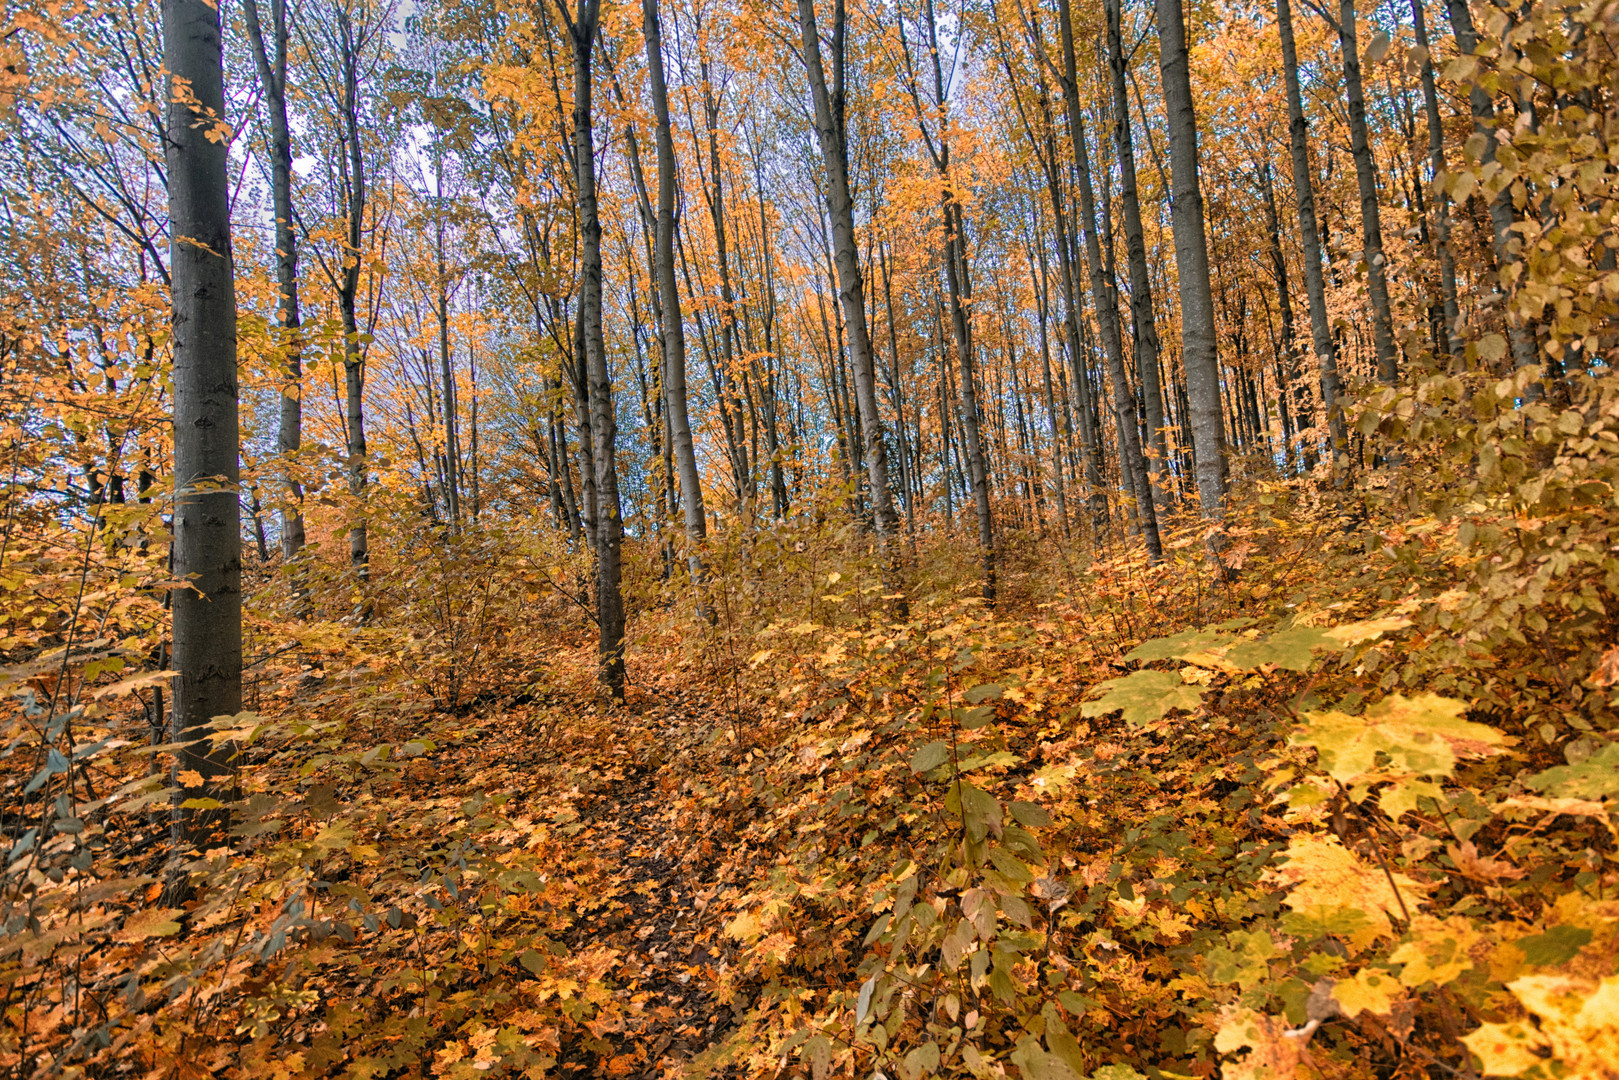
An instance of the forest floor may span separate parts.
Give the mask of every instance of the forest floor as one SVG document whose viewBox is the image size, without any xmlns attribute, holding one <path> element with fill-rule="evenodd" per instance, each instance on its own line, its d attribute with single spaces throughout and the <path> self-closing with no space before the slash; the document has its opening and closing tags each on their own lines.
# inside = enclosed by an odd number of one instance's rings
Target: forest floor
<svg viewBox="0 0 1619 1080">
<path fill-rule="evenodd" d="M 723 988 L 735 944 L 725 939 L 727 888 L 733 898 L 742 866 L 726 849 L 733 822 L 691 765 L 696 758 L 728 757 L 734 746 L 734 730 L 722 722 L 724 707 L 701 692 L 659 684 L 645 671 L 624 706 L 607 706 L 585 685 L 556 694 L 535 710 L 520 705 L 479 722 L 490 737 L 474 740 L 481 753 L 460 769 L 486 791 L 505 787 L 523 813 L 550 819 L 573 838 L 577 855 L 569 869 L 585 890 L 574 921 L 560 941 L 573 956 L 598 956 L 601 981 L 611 988 L 613 1003 L 576 1039 L 563 1038 L 557 1065 L 563 1075 L 635 1078 L 684 1076 L 692 1061 L 737 1027 L 743 1008 Z M 451 791 L 442 774 L 434 776 L 441 795 Z"/>
</svg>

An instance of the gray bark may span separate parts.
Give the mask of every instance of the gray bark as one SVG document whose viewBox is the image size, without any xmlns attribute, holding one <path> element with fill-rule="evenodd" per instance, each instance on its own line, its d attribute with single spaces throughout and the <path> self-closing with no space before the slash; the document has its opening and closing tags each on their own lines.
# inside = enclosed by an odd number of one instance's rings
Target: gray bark
<svg viewBox="0 0 1619 1080">
<path fill-rule="evenodd" d="M 1134 398 L 1125 369 L 1116 295 L 1105 275 L 1088 154 L 1078 100 L 1076 67 L 1069 0 L 1058 0 L 1059 26 L 1064 64 L 1063 87 L 1080 196 L 1079 228 L 1084 237 L 1092 295 L 1104 351 L 1114 389 L 1114 404 L 1119 438 L 1121 478 L 1125 487 L 1135 498 L 1137 519 L 1151 559 L 1155 562 L 1162 560 L 1162 548 L 1135 416 Z"/>
<path fill-rule="evenodd" d="M 257 0 L 245 0 L 244 13 L 270 123 L 269 154 L 273 208 L 275 219 L 276 270 L 279 296 L 278 319 L 284 334 L 284 373 L 287 381 L 280 394 L 277 449 L 284 461 L 296 455 L 301 446 L 301 319 L 298 289 L 298 251 L 291 196 L 292 155 L 286 96 L 289 35 L 287 24 L 286 0 L 270 0 L 270 42 L 264 36 Z M 307 542 L 302 512 L 303 492 L 295 472 L 289 468 L 283 478 L 286 502 L 279 510 L 281 547 L 284 563 L 295 558 Z M 295 578 L 295 593 L 301 596 L 302 591 Z"/>
<path fill-rule="evenodd" d="M 1163 397 L 1159 377 L 1160 341 L 1156 327 L 1136 179 L 1125 63 L 1121 38 L 1121 0 L 1104 0 L 1114 116 L 1114 137 L 1119 163 L 1122 210 L 1130 284 L 1135 359 L 1143 391 L 1148 444 L 1149 470 L 1155 501 L 1162 510 L 1168 503 L 1167 481 L 1168 455 L 1164 434 Z"/>
<path fill-rule="evenodd" d="M 827 82 L 813 0 L 797 0 L 803 50 L 813 102 L 816 132 L 827 180 L 826 198 L 830 215 L 837 284 L 853 377 L 867 474 L 879 540 L 887 548 L 891 592 L 897 592 L 899 545 L 895 543 L 897 520 L 889 482 L 886 448 L 876 394 L 873 350 L 866 319 L 864 289 L 857 258 L 853 218 L 853 203 L 848 174 L 844 90 L 844 49 L 845 17 L 844 0 L 835 0 L 831 46 L 833 70 L 831 87 Z"/>
<path fill-rule="evenodd" d="M 655 123 L 655 145 L 657 172 L 657 218 L 654 249 L 654 271 L 661 305 L 663 356 L 663 389 L 669 437 L 680 486 L 690 572 L 696 584 L 703 579 L 701 547 L 707 535 L 706 515 L 689 419 L 684 328 L 674 264 L 675 204 L 675 167 L 666 84 L 661 49 L 661 30 L 657 0 L 643 0 L 643 34 L 646 46 Z"/>
<path fill-rule="evenodd" d="M 184 80 L 194 106 L 169 93 L 166 155 L 171 236 L 174 470 L 173 575 L 189 585 L 172 590 L 173 650 L 172 738 L 179 743 L 201 739 L 211 719 L 240 712 L 242 667 L 238 401 L 236 315 L 229 212 L 228 143 L 206 118 L 226 113 L 219 9 L 203 0 L 163 0 L 164 66 L 175 80 Z M 201 774 L 203 785 L 182 784 L 185 796 L 228 798 L 229 749 L 202 742 L 179 751 L 180 768 Z M 229 821 L 225 813 L 184 812 L 178 823 L 185 838 L 200 841 Z"/>
<path fill-rule="evenodd" d="M 1275 0 L 1289 116 L 1289 144 L 1301 241 L 1313 345 L 1320 369 L 1321 393 L 1335 459 L 1341 458 L 1346 449 L 1343 417 L 1337 405 L 1341 384 L 1337 368 L 1337 351 L 1327 314 L 1320 234 L 1317 222 L 1307 143 L 1308 126 L 1303 109 L 1291 12 L 1290 0 Z"/>
<path fill-rule="evenodd" d="M 1225 466 L 1214 316 L 1203 202 L 1199 174 L 1196 120 L 1191 93 L 1187 47 L 1181 0 L 1157 0 L 1161 72 L 1167 116 L 1172 194 L 1171 210 L 1181 305 L 1182 362 L 1186 377 L 1191 431 L 1200 504 L 1205 515 L 1215 518 L 1222 516 L 1225 491 Z"/>
</svg>

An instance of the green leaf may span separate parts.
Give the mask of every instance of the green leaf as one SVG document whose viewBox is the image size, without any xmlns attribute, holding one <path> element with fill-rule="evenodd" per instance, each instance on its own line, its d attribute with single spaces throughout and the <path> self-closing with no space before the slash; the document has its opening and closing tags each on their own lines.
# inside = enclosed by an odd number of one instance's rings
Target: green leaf
<svg viewBox="0 0 1619 1080">
<path fill-rule="evenodd" d="M 1122 711 L 1124 720 L 1133 724 L 1145 724 L 1161 718 L 1172 709 L 1193 710 L 1198 707 L 1204 688 L 1185 684 L 1178 673 L 1147 670 L 1105 681 L 1096 688 L 1105 691 L 1102 697 L 1084 704 L 1081 714 L 1087 718 L 1101 716 L 1114 711 Z"/>
<path fill-rule="evenodd" d="M 1012 817 L 1021 824 L 1031 829 L 1047 827 L 1051 825 L 1052 819 L 1045 809 L 1035 803 L 1024 801 L 1015 801 L 1010 804 L 1009 809 Z"/>
<path fill-rule="evenodd" d="M 1257 640 L 1239 643 L 1226 651 L 1225 658 L 1229 663 L 1245 669 L 1257 669 L 1271 663 L 1282 669 L 1298 672 L 1308 671 L 1314 663 L 1313 651 L 1317 649 L 1337 649 L 1342 647 L 1337 641 L 1314 627 L 1300 626 L 1277 632 Z"/>
<path fill-rule="evenodd" d="M 962 818 L 970 839 L 976 841 L 983 840 L 991 831 L 998 836 L 1001 832 L 1002 822 L 1001 805 L 992 796 L 970 784 L 961 784 L 960 789 L 960 802 Z"/>
<path fill-rule="evenodd" d="M 1529 786 L 1559 797 L 1589 799 L 1619 796 L 1619 743 L 1610 743 L 1579 764 L 1553 767 L 1528 778 L 1526 782 Z"/>
<path fill-rule="evenodd" d="M 1175 659 L 1186 659 L 1211 650 L 1231 646 L 1236 639 L 1230 635 L 1211 628 L 1200 630 L 1187 630 L 1173 636 L 1145 641 L 1124 656 L 1127 661 L 1149 661 Z"/>
<path fill-rule="evenodd" d="M 1511 742 L 1508 737 L 1490 727 L 1461 719 L 1467 704 L 1428 693 L 1412 698 L 1393 694 L 1358 717 L 1332 711 L 1306 713 L 1306 730 L 1292 737 L 1293 744 L 1316 747 L 1322 768 L 1340 782 L 1350 782 L 1374 769 L 1378 753 L 1386 754 L 1392 765 L 1414 775 L 1451 776 L 1458 754 L 1486 755 Z"/>
<path fill-rule="evenodd" d="M 945 763 L 950 757 L 950 745 L 942 740 L 936 740 L 921 747 L 912 755 L 910 765 L 914 773 L 925 773 Z"/>
<path fill-rule="evenodd" d="M 524 969 L 537 976 L 543 973 L 545 966 L 544 961 L 540 954 L 534 949 L 527 949 L 519 956 L 519 962 Z"/>
<path fill-rule="evenodd" d="M 1536 966 L 1552 966 L 1564 964 L 1575 957 L 1593 938 L 1593 932 L 1588 929 L 1560 924 L 1540 934 L 1521 938 L 1513 943 L 1522 951 L 1530 964 Z"/>
<path fill-rule="evenodd" d="M 967 701 L 973 704 L 980 704 L 986 701 L 999 699 L 1003 696 L 1005 687 L 1000 684 L 984 684 L 969 689 L 964 696 Z"/>
</svg>

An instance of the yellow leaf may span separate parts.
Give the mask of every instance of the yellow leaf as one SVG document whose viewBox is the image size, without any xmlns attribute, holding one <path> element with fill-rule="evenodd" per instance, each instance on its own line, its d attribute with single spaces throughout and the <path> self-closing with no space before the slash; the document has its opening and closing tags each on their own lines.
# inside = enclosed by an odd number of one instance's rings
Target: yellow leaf
<svg viewBox="0 0 1619 1080">
<path fill-rule="evenodd" d="M 135 912 L 126 919 L 124 926 L 113 935 L 115 940 L 127 943 L 142 941 L 148 938 L 172 936 L 180 931 L 181 925 L 172 918 L 180 913 L 178 908 L 154 908 Z"/>
<path fill-rule="evenodd" d="M 1462 1038 L 1470 1051 L 1481 1059 L 1481 1072 L 1487 1076 L 1515 1076 L 1543 1061 L 1534 1051 L 1544 1045 L 1543 1040 L 1534 1032 L 1519 1024 L 1504 1024 L 1486 1023 L 1481 1028 Z"/>
<path fill-rule="evenodd" d="M 1346 1016 L 1353 1017 L 1365 1010 L 1379 1015 L 1389 1015 L 1394 1002 L 1400 995 L 1401 988 L 1399 982 L 1390 974 L 1373 970 L 1359 972 L 1353 979 L 1340 980 L 1333 986 L 1333 996 L 1342 1007 Z"/>
<path fill-rule="evenodd" d="M 1405 965 L 1400 975 L 1400 981 L 1404 986 L 1414 988 L 1430 983 L 1443 986 L 1474 966 L 1469 950 L 1482 939 L 1471 921 L 1461 916 L 1444 920 L 1420 914 L 1414 919 L 1406 941 L 1389 958 L 1391 963 Z"/>
<path fill-rule="evenodd" d="M 198 771 L 189 769 L 179 771 L 177 778 L 179 783 L 188 790 L 203 787 L 204 779 Z"/>
<path fill-rule="evenodd" d="M 1289 843 L 1286 862 L 1267 872 L 1267 879 L 1292 888 L 1284 903 L 1302 916 L 1320 922 L 1336 922 L 1358 914 L 1369 921 L 1350 926 L 1347 931 L 1352 943 L 1362 947 L 1393 929 L 1392 919 L 1402 918 L 1401 897 L 1413 914 L 1426 887 L 1402 874 L 1386 875 L 1380 867 L 1366 862 L 1331 836 L 1295 836 Z"/>
</svg>

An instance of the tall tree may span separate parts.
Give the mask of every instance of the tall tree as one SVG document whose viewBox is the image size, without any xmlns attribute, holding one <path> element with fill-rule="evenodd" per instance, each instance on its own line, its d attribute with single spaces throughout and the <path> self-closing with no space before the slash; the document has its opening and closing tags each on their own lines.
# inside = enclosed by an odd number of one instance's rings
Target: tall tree
<svg viewBox="0 0 1619 1080">
<path fill-rule="evenodd" d="M 576 10 L 570 14 L 563 0 L 554 0 L 571 40 L 573 78 L 572 145 L 580 252 L 576 353 L 581 359 L 587 397 L 595 494 L 596 619 L 599 631 L 599 679 L 616 701 L 625 700 L 624 640 L 626 624 L 621 585 L 622 511 L 616 462 L 617 421 L 603 330 L 601 226 L 598 204 L 594 141 L 592 60 L 600 27 L 600 0 L 577 0 Z"/>
<path fill-rule="evenodd" d="M 1189 60 L 1181 0 L 1157 0 L 1161 73 L 1168 128 L 1172 191 L 1171 213 L 1181 305 L 1182 364 L 1185 372 L 1199 496 L 1203 513 L 1218 518 L 1223 512 L 1226 473 L 1214 312 L 1198 155 L 1197 124 L 1190 84 Z"/>
<path fill-rule="evenodd" d="M 1371 307 L 1373 339 L 1378 377 L 1382 382 L 1392 384 L 1398 375 L 1398 350 L 1394 339 L 1392 314 L 1387 283 L 1387 261 L 1384 255 L 1375 161 L 1369 139 L 1357 30 L 1357 16 L 1354 0 L 1341 0 L 1337 19 L 1312 1 L 1312 5 L 1333 28 L 1339 39 L 1346 96 L 1351 155 L 1355 168 L 1362 223 L 1362 261 L 1366 267 L 1368 295 Z"/>
<path fill-rule="evenodd" d="M 662 39 L 657 0 L 643 0 L 643 28 L 655 124 L 655 146 L 657 173 L 657 199 L 653 272 L 660 301 L 663 357 L 662 384 L 669 439 L 678 476 L 690 569 L 694 582 L 700 582 L 703 574 L 701 547 L 707 535 L 706 514 L 689 419 L 684 326 L 674 265 L 675 211 L 675 163 L 662 51 Z"/>
<path fill-rule="evenodd" d="M 833 78 L 828 86 L 813 0 L 797 0 L 804 61 L 811 89 L 814 123 L 826 180 L 826 201 L 830 217 L 837 286 L 854 381 L 868 479 L 879 540 L 887 548 L 891 591 L 898 592 L 897 572 L 900 547 L 896 540 L 898 524 L 889 482 L 886 447 L 876 394 L 874 358 L 867 320 L 863 282 L 858 262 L 853 216 L 853 200 L 849 176 L 846 113 L 846 14 L 844 0 L 834 0 L 830 45 Z"/>
<path fill-rule="evenodd" d="M 1337 405 L 1341 385 L 1337 368 L 1337 351 L 1327 314 L 1320 234 L 1317 220 L 1308 145 L 1308 124 L 1303 109 L 1290 0 L 1276 0 L 1277 21 L 1289 118 L 1289 145 L 1299 225 L 1313 346 L 1320 370 L 1321 393 L 1335 460 L 1340 458 L 1345 448 L 1344 420 Z"/>
<path fill-rule="evenodd" d="M 187 585 L 173 590 L 173 739 L 186 744 L 180 752 L 181 771 L 201 775 L 203 785 L 183 784 L 187 797 L 222 788 L 230 770 L 227 747 L 210 748 L 204 728 L 215 717 L 240 712 L 242 661 L 238 409 L 235 287 L 232 260 L 222 38 L 218 6 L 205 0 L 163 0 L 164 65 L 171 78 L 166 151 L 171 244 L 174 470 L 173 575 Z M 192 813 L 182 818 L 182 831 L 191 839 L 203 839 L 218 823 L 213 815 Z"/>
<path fill-rule="evenodd" d="M 265 35 L 257 0 L 245 0 L 243 10 L 270 125 L 269 156 L 273 212 L 275 217 L 276 274 L 279 293 L 278 319 L 284 335 L 285 379 L 279 402 L 278 451 L 285 463 L 301 448 L 302 410 L 302 363 L 301 320 L 298 289 L 298 240 L 292 205 L 292 148 L 287 106 L 287 80 L 289 39 L 286 0 L 270 0 L 269 40 Z M 280 539 L 284 562 L 294 560 L 306 542 L 302 507 L 303 495 L 300 480 L 290 466 L 284 476 L 285 502 L 280 511 Z"/>
<path fill-rule="evenodd" d="M 1167 506 L 1168 456 L 1164 433 L 1163 397 L 1159 378 L 1160 342 L 1153 310 L 1153 297 L 1139 205 L 1127 83 L 1127 63 L 1121 39 L 1122 0 L 1104 0 L 1107 49 L 1111 81 L 1115 147 L 1118 157 L 1122 210 L 1130 284 L 1134 355 L 1142 389 L 1146 423 L 1149 476 L 1153 481 L 1153 495 L 1159 507 Z"/>
</svg>

